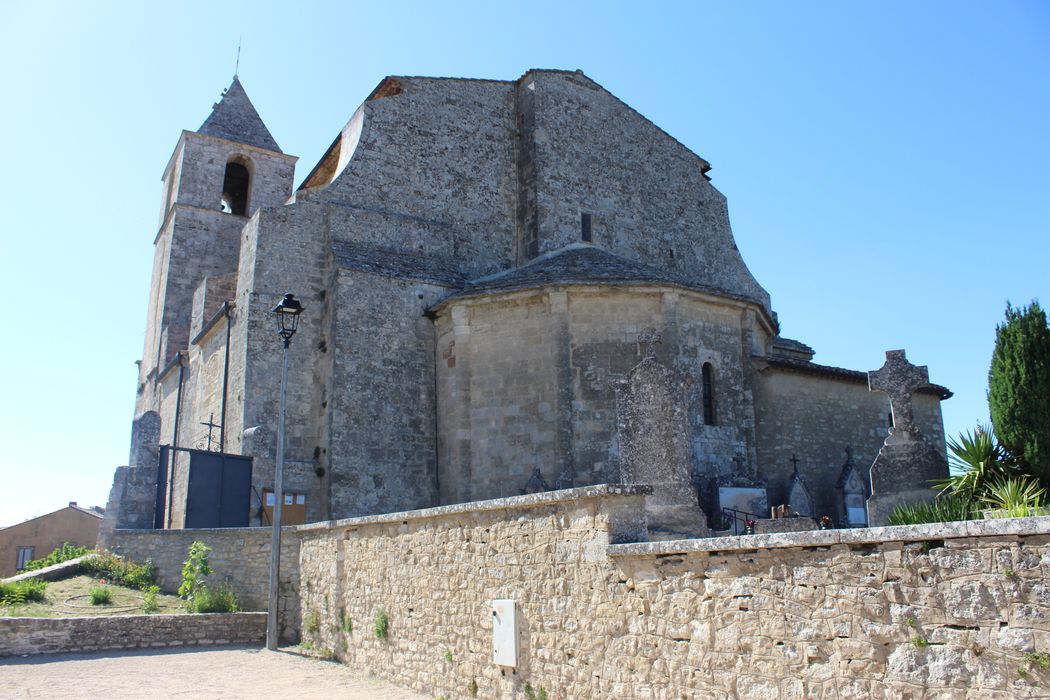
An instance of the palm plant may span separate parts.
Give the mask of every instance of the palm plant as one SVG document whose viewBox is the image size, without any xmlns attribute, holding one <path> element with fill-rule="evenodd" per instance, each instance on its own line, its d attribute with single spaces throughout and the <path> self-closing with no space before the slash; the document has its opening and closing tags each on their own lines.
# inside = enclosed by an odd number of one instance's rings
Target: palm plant
<svg viewBox="0 0 1050 700">
<path fill-rule="evenodd" d="M 948 437 L 947 444 L 949 453 L 948 460 L 952 473 L 945 479 L 939 481 L 935 484 L 943 494 L 952 494 L 964 500 L 972 501 L 979 500 L 993 482 L 1016 475 L 1016 469 L 1008 459 L 1007 454 L 998 442 L 991 428 L 978 424 L 973 431 L 966 431 L 960 434 L 958 440 Z"/>
<path fill-rule="evenodd" d="M 1014 477 L 1003 478 L 990 482 L 981 500 L 985 504 L 996 510 L 1002 512 L 1003 517 L 1025 517 L 1033 515 L 1038 515 L 1041 508 L 1045 507 L 1046 501 L 1046 491 L 1032 476 L 1018 476 Z"/>
<path fill-rule="evenodd" d="M 958 521 L 980 519 L 980 513 L 973 501 L 950 494 L 942 494 L 931 502 L 920 502 L 898 505 L 889 516 L 888 520 L 890 525 L 909 525 Z"/>
</svg>

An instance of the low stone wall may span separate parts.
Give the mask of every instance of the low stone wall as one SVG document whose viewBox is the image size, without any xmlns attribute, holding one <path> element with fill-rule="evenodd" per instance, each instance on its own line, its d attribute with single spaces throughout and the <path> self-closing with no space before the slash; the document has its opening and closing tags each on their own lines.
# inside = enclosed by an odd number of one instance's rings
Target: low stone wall
<svg viewBox="0 0 1050 700">
<path fill-rule="evenodd" d="M 101 651 L 105 650 L 227 644 L 263 644 L 265 640 L 266 613 L 233 613 L 228 614 L 159 615 L 65 618 L 0 618 L 0 657 L 48 653 Z"/>
<path fill-rule="evenodd" d="M 766 534 L 809 531 L 818 530 L 819 526 L 816 520 L 806 517 L 787 517 L 775 519 L 760 519 L 755 522 L 755 534 Z"/>
<path fill-rule="evenodd" d="M 1033 654 L 1050 653 L 1050 518 L 748 536 L 618 545 L 636 532 L 645 492 L 634 487 L 604 486 L 300 527 L 303 639 L 355 667 L 432 696 L 498 698 L 522 697 L 525 683 L 544 688 L 550 698 L 809 697 L 1010 698 L 1044 696 L 1050 677 Z M 518 602 L 518 667 L 499 667 L 492 662 L 492 599 Z M 390 623 L 387 639 L 377 638 L 372 628 L 380 611 Z"/>
<path fill-rule="evenodd" d="M 271 535 L 271 528 L 228 528 L 221 529 L 144 530 L 117 530 L 112 534 L 110 551 L 140 562 L 150 559 L 157 566 L 156 581 L 163 591 L 175 594 L 181 582 L 181 572 L 190 544 L 199 539 L 212 549 L 208 559 L 214 572 L 208 579 L 215 583 L 228 580 L 242 610 L 267 610 Z M 279 589 L 279 605 L 282 639 L 296 641 L 299 631 L 299 537 L 294 528 L 283 528 L 282 533 L 281 560 L 281 577 Z"/>
</svg>

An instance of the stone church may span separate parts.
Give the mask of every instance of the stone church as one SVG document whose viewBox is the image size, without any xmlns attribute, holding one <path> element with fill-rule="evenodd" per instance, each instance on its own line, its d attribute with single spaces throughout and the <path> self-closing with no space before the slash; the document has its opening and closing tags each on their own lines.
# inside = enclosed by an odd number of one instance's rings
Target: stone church
<svg viewBox="0 0 1050 700">
<path fill-rule="evenodd" d="M 236 77 L 198 131 L 182 131 L 166 169 L 136 406 L 136 443 L 156 455 L 156 444 L 251 457 L 249 524 L 267 525 L 272 498 L 281 355 L 272 309 L 285 293 L 294 293 L 306 309 L 289 349 L 285 522 L 307 522 L 517 495 L 528 491 L 647 479 L 653 455 L 678 469 L 676 501 L 718 521 L 736 488 L 766 495 L 757 510 L 792 501 L 809 515 L 861 526 L 863 518 L 847 501 L 863 503 L 871 465 L 893 421 L 887 396 L 869 391 L 866 373 L 818 364 L 806 343 L 782 337 L 769 295 L 748 270 L 731 233 L 726 199 L 709 181 L 710 164 L 579 71 L 530 70 L 515 81 L 387 76 L 368 96 L 294 192 L 295 157 L 282 153 Z M 175 450 L 159 473 L 149 459 L 139 463 L 139 485 L 158 494 L 143 520 L 177 528 L 186 524 L 188 461 Z M 940 402 L 952 394 L 929 383 L 914 395 L 915 424 L 944 453 Z M 626 398 L 647 365 L 663 394 L 641 389 L 642 410 L 631 416 Z M 629 458 L 628 441 L 641 445 L 665 433 L 667 447 Z M 131 485 L 116 483 L 114 497 L 131 499 Z"/>
</svg>

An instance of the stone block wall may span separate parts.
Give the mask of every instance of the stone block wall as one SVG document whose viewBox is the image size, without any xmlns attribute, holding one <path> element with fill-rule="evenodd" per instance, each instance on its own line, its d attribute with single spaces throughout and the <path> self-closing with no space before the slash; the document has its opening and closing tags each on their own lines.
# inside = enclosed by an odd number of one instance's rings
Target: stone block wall
<svg viewBox="0 0 1050 700">
<path fill-rule="evenodd" d="M 241 609 L 251 611 L 266 610 L 268 598 L 271 528 L 230 528 L 225 529 L 153 530 L 116 530 L 109 550 L 138 562 L 149 559 L 157 566 L 156 581 L 165 593 L 176 593 L 181 581 L 181 571 L 190 545 L 197 539 L 212 547 L 208 561 L 214 572 L 207 580 L 215 585 L 226 580 L 235 594 Z M 279 589 L 279 605 L 282 639 L 296 639 L 299 627 L 299 537 L 293 528 L 283 528 L 282 533 L 281 560 L 281 579 Z"/>
<path fill-rule="evenodd" d="M 436 317 L 439 462 L 442 504 L 518 494 L 537 465 L 548 483 L 554 485 L 561 474 L 571 474 L 573 486 L 620 481 L 616 397 L 619 383 L 644 355 L 639 336 L 646 327 L 657 328 L 663 335 L 656 357 L 683 377 L 693 469 L 711 479 L 756 471 L 754 412 L 748 356 L 750 334 L 764 332 L 741 303 L 651 286 L 606 288 L 565 285 L 452 302 Z M 715 424 L 704 424 L 701 369 L 709 361 L 714 369 Z"/>
<path fill-rule="evenodd" d="M 837 514 L 836 494 L 833 488 L 846 460 L 845 446 L 852 447 L 855 466 L 867 481 L 870 467 L 883 444 L 889 428 L 890 403 L 886 394 L 870 392 L 864 378 L 846 379 L 771 369 L 756 375 L 754 382 L 758 462 L 769 481 L 770 506 L 785 503 L 793 466 L 790 458 L 797 455 L 800 472 L 814 494 L 815 517 Z M 917 393 L 914 397 L 915 422 L 941 454 L 945 453 L 940 398 L 930 393 Z"/>
<path fill-rule="evenodd" d="M 1050 653 L 1050 518 L 625 544 L 606 544 L 640 534 L 624 514 L 640 512 L 643 495 L 630 487 L 602 486 L 300 527 L 303 638 L 358 668 L 432 696 L 465 697 L 476 684 L 478 698 L 521 698 L 525 681 L 554 698 L 732 698 L 987 698 L 1043 697 L 1048 674 L 1024 654 Z M 518 602 L 518 667 L 499 667 L 492 662 L 492 599 L 509 598 Z M 389 618 L 389 637 L 377 639 L 372 628 L 379 610 Z"/>
<path fill-rule="evenodd" d="M 0 618 L 0 657 L 49 653 L 101 651 L 119 649 L 154 648 L 222 644 L 261 644 L 265 639 L 266 613 L 234 613 L 230 614 L 153 615 L 69 618 Z"/>
</svg>

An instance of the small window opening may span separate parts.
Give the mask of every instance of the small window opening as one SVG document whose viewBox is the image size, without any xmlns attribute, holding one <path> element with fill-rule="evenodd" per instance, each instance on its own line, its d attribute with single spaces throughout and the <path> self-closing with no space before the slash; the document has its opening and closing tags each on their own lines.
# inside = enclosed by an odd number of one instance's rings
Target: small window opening
<svg viewBox="0 0 1050 700">
<path fill-rule="evenodd" d="M 715 411 L 714 400 L 713 377 L 713 368 L 711 363 L 704 363 L 702 369 L 702 390 L 704 425 L 715 425 Z"/>
<path fill-rule="evenodd" d="M 584 211 L 581 215 L 581 238 L 583 242 L 592 242 L 592 215 Z"/>
<path fill-rule="evenodd" d="M 30 546 L 28 547 L 19 547 L 17 554 L 17 570 L 21 571 L 25 568 L 26 564 L 33 559 L 34 547 Z"/>
<path fill-rule="evenodd" d="M 222 212 L 245 217 L 247 211 L 250 175 L 248 169 L 243 164 L 231 161 L 226 166 L 221 203 Z"/>
<path fill-rule="evenodd" d="M 894 428 L 894 423 L 892 411 L 891 411 L 887 413 L 888 428 Z"/>
</svg>

